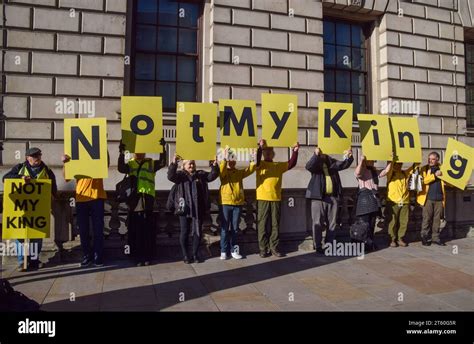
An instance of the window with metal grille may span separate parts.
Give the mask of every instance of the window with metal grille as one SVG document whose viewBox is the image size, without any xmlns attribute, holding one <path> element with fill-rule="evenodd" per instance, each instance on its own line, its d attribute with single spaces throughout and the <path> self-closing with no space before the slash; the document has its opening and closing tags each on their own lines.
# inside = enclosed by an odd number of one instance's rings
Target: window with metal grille
<svg viewBox="0 0 474 344">
<path fill-rule="evenodd" d="M 343 21 L 335 19 L 325 18 L 323 23 L 324 43 L 324 97 L 325 101 L 345 102 L 353 103 L 354 111 L 354 120 L 356 120 L 357 113 L 369 113 L 368 102 L 368 91 L 367 56 L 368 52 L 366 36 L 364 32 L 365 29 L 363 25 Z"/>
<path fill-rule="evenodd" d="M 163 96 L 163 110 L 172 112 L 176 111 L 176 101 L 197 101 L 198 55 L 198 23 L 201 12 L 201 1 L 144 0 L 137 0 L 134 5 L 132 49 L 132 65 L 131 86 L 133 95 L 152 96 Z"/>
</svg>

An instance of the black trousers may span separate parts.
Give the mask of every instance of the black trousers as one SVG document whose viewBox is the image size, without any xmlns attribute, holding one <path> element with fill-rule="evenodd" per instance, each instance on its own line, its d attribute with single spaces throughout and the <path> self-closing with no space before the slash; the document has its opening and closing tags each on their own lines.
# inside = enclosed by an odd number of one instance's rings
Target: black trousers
<svg viewBox="0 0 474 344">
<path fill-rule="evenodd" d="M 130 212 L 129 217 L 129 232 L 128 239 L 130 247 L 130 252 L 133 259 L 141 263 L 152 260 L 156 243 L 155 229 L 153 225 L 153 213 L 150 211 L 144 211 L 142 212 Z"/>
<path fill-rule="evenodd" d="M 179 216 L 180 228 L 181 229 L 180 236 L 180 244 L 182 251 L 183 257 L 188 256 L 187 251 L 189 235 L 192 231 L 192 219 L 185 216 Z M 192 246 L 192 255 L 197 257 L 201 239 L 201 236 L 196 233 L 193 233 Z M 202 223 L 199 223 L 199 233 L 202 234 Z"/>
</svg>

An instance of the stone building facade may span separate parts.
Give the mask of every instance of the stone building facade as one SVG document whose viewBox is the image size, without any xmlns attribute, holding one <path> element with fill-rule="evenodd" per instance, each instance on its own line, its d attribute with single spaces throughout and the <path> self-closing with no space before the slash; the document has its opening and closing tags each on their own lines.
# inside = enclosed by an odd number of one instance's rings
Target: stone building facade
<svg viewBox="0 0 474 344">
<path fill-rule="evenodd" d="M 282 233 L 309 231 L 304 191 L 310 176 L 303 168 L 317 142 L 318 101 L 326 100 L 354 102 L 356 111 L 368 113 L 402 112 L 406 115 L 418 115 L 424 159 L 431 150 L 443 153 L 448 137 L 454 137 L 474 147 L 474 85 L 474 66 L 474 24 L 474 3 L 470 0 L 322 0 L 190 0 L 186 1 L 78 0 L 5 0 L 0 7 L 3 28 L 0 37 L 1 53 L 2 89 L 0 138 L 2 146 L 0 168 L 1 174 L 24 159 L 25 148 L 37 146 L 43 150 L 43 159 L 55 170 L 64 199 L 63 205 L 57 203 L 58 210 L 65 207 L 75 185 L 63 183 L 59 156 L 63 153 L 63 118 L 89 116 L 87 105 L 93 104 L 96 117 L 107 117 L 111 166 L 105 189 L 112 191 L 122 177 L 116 170 L 120 133 L 120 95 L 162 95 L 171 99 L 210 102 L 231 98 L 256 100 L 258 112 L 263 92 L 298 94 L 298 138 L 302 146 L 297 167 L 285 175 L 283 186 L 287 196 L 296 202 L 296 207 L 284 206 Z M 453 227 L 473 226 L 474 214 L 466 212 L 474 203 L 472 183 L 465 191 L 450 190 L 447 217 Z M 164 124 L 169 156 L 174 153 L 175 115 L 171 101 L 164 109 Z M 71 238 L 72 215 L 57 217 L 56 234 L 65 241 Z M 353 199 L 355 181 L 352 167 L 341 174 L 349 199 Z M 170 184 L 163 169 L 157 173 L 156 183 L 159 194 L 165 196 Z M 57 106 L 69 102 L 85 101 L 86 109 L 68 112 Z M 123 228 L 116 216 L 120 210 L 111 203 L 110 228 Z M 360 155 L 360 135 L 354 122 L 353 146 L 356 160 Z M 255 178 L 250 176 L 245 182 L 249 199 L 254 198 Z M 288 159 L 289 150 L 277 149 L 277 159 Z M 163 80 L 167 66 L 175 66 L 175 74 Z M 298 219 L 298 228 L 292 227 L 289 217 Z M 217 181 L 210 187 L 219 188 Z M 61 232 L 65 226 L 69 234 Z"/>
</svg>

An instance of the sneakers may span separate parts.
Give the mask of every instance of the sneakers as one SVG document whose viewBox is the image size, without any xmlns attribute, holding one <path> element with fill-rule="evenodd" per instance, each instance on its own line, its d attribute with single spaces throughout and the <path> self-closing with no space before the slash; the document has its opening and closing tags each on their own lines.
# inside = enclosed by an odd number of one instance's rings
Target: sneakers
<svg viewBox="0 0 474 344">
<path fill-rule="evenodd" d="M 406 247 L 409 245 L 401 239 L 398 240 L 398 245 L 402 247 Z"/>
<path fill-rule="evenodd" d="M 190 264 L 192 263 L 192 259 L 191 261 L 188 256 L 184 256 L 183 258 L 183 262 L 186 264 Z"/>
<path fill-rule="evenodd" d="M 431 245 L 431 241 L 430 241 L 427 239 L 422 237 L 422 245 L 425 246 L 429 246 Z"/>
<path fill-rule="evenodd" d="M 272 250 L 271 253 L 273 256 L 278 257 L 285 257 L 283 256 L 285 255 L 280 252 L 276 250 Z"/>
<path fill-rule="evenodd" d="M 394 240 L 391 241 L 389 246 L 393 248 L 398 246 L 396 241 Z"/>
<path fill-rule="evenodd" d="M 25 272 L 28 270 L 24 268 L 24 264 L 22 263 L 18 265 L 16 269 L 17 272 Z"/>
<path fill-rule="evenodd" d="M 83 267 L 86 267 L 90 265 L 92 261 L 91 260 L 88 256 L 84 256 L 80 264 L 82 268 Z"/>
<path fill-rule="evenodd" d="M 221 252 L 220 259 L 220 260 L 224 260 L 228 259 L 227 253 L 225 252 Z"/>
<path fill-rule="evenodd" d="M 239 251 L 239 247 L 238 245 L 234 245 L 233 249 L 231 253 L 232 258 L 237 259 L 242 259 L 242 255 L 240 255 Z"/>
<path fill-rule="evenodd" d="M 265 251 L 260 251 L 259 254 L 260 257 L 263 258 L 267 258 L 269 255 L 269 253 Z"/>
<path fill-rule="evenodd" d="M 102 260 L 103 259 L 97 259 L 95 260 L 94 261 L 94 266 L 96 267 L 100 267 L 104 266 L 104 264 Z"/>
</svg>

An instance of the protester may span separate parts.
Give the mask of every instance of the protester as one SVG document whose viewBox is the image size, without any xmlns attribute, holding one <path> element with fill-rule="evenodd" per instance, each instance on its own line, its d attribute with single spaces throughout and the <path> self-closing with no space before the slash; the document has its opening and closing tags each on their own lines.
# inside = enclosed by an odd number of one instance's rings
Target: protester
<svg viewBox="0 0 474 344">
<path fill-rule="evenodd" d="M 25 157 L 25 161 L 15 166 L 7 173 L 3 177 L 3 182 L 7 179 L 23 179 L 27 184 L 32 179 L 47 179 L 51 180 L 52 188 L 52 196 L 53 198 L 57 196 L 57 187 L 56 178 L 53 172 L 42 160 L 42 153 L 40 149 L 36 147 L 33 147 L 26 150 Z M 24 254 L 23 250 L 24 244 L 24 240 L 16 240 L 18 256 L 18 264 L 17 271 L 22 272 L 29 270 L 40 269 L 44 265 L 40 262 L 39 257 L 42 248 L 43 240 L 41 239 L 29 239 L 29 245 L 36 245 L 37 249 L 37 253 L 35 257 L 28 255 L 27 262 L 27 269 L 24 268 Z"/>
<path fill-rule="evenodd" d="M 337 224 L 338 210 L 340 199 L 342 196 L 342 185 L 339 175 L 339 171 L 349 168 L 353 161 L 352 149 L 350 148 L 344 152 L 344 161 L 339 161 L 323 153 L 319 147 L 316 147 L 313 155 L 306 165 L 306 169 L 312 174 L 306 192 L 306 198 L 311 200 L 312 228 L 314 250 L 319 253 L 324 253 L 322 241 L 322 233 L 325 221 L 328 224 L 325 239 L 325 243 L 332 243 L 335 238 Z"/>
<path fill-rule="evenodd" d="M 104 237 L 103 233 L 104 227 L 104 204 L 107 196 L 103 186 L 103 179 L 89 178 L 76 178 L 76 184 L 75 195 L 76 217 L 77 225 L 79 229 L 81 245 L 83 253 L 83 257 L 81 263 L 81 267 L 87 267 L 93 262 L 94 266 L 99 267 L 104 265 L 103 258 L 103 253 Z M 63 169 L 63 173 L 65 176 L 65 165 L 72 159 L 67 155 L 62 155 Z M 92 220 L 93 236 L 93 244 L 91 249 L 90 241 L 89 224 L 90 219 Z M 71 180 L 65 179 L 67 183 Z"/>
<path fill-rule="evenodd" d="M 440 238 L 440 224 L 444 209 L 446 200 L 445 182 L 438 178 L 442 176 L 439 163 L 440 157 L 437 152 L 431 152 L 428 157 L 428 164 L 421 168 L 422 182 L 422 191 L 417 194 L 417 203 L 423 207 L 422 218 L 423 216 L 421 233 L 422 243 L 424 246 L 428 246 L 432 243 L 442 246 L 447 246 Z"/>
<path fill-rule="evenodd" d="M 363 154 L 356 169 L 354 173 L 358 182 L 358 194 L 356 208 L 356 216 L 364 222 L 368 224 L 369 229 L 365 246 L 368 251 L 374 250 L 377 248 L 374 235 L 376 218 L 381 214 L 381 204 L 378 193 L 379 178 L 384 177 L 390 167 L 389 165 L 384 169 L 380 171 L 375 168 L 374 164 L 374 160 L 367 160 Z"/>
<path fill-rule="evenodd" d="M 231 154 L 228 149 L 224 149 L 224 158 L 220 164 L 220 176 L 221 185 L 219 191 L 220 217 L 221 225 L 221 254 L 220 259 L 224 260 L 228 258 L 229 254 L 235 259 L 241 259 L 242 257 L 239 251 L 239 247 L 237 244 L 237 232 L 239 228 L 240 216 L 241 216 L 242 206 L 245 202 L 243 183 L 243 179 L 249 176 L 255 171 L 256 167 L 255 162 L 251 161 L 248 167 L 244 169 L 237 169 L 235 160 L 230 157 Z"/>
<path fill-rule="evenodd" d="M 283 173 L 291 169 L 296 166 L 298 155 L 299 143 L 292 147 L 292 153 L 289 161 L 285 162 L 274 162 L 273 160 L 275 153 L 272 147 L 267 147 L 265 140 L 261 139 L 258 145 L 257 155 L 256 178 L 257 219 L 258 237 L 260 257 L 264 258 L 270 255 L 280 257 L 285 256 L 278 250 L 279 240 L 279 231 L 282 181 Z M 271 234 L 268 235 L 266 226 L 268 217 L 271 219 Z M 263 154 L 263 160 L 260 159 Z"/>
<path fill-rule="evenodd" d="M 128 238 L 131 256 L 135 261 L 138 266 L 145 265 L 149 265 L 153 257 L 154 249 L 156 245 L 156 236 L 153 219 L 153 210 L 155 199 L 155 180 L 156 172 L 166 165 L 166 157 L 165 142 L 163 138 L 160 143 L 163 147 L 163 151 L 160 155 L 160 160 L 154 160 L 146 157 L 144 153 L 134 153 L 133 158 L 126 163 L 124 153 L 125 145 L 121 143 L 119 147 L 118 170 L 121 173 L 127 174 L 136 178 L 136 193 L 128 203 L 129 210 L 128 219 Z"/>
<path fill-rule="evenodd" d="M 403 163 L 393 161 L 388 163 L 387 182 L 387 196 L 385 210 L 385 221 L 387 225 L 390 238 L 390 247 L 395 247 L 399 246 L 404 247 L 409 246 L 405 237 L 407 229 L 409 217 L 409 208 L 410 196 L 409 183 L 410 177 L 416 165 L 412 165 L 409 169 L 402 170 Z"/>
<path fill-rule="evenodd" d="M 168 179 L 172 182 L 176 184 L 175 201 L 179 208 L 178 214 L 181 232 L 180 237 L 180 241 L 183 257 L 183 261 L 187 264 L 194 262 L 198 263 L 202 262 L 201 258 L 198 253 L 202 235 L 202 227 L 203 219 L 210 209 L 208 183 L 213 181 L 219 177 L 219 167 L 216 160 L 210 162 L 211 169 L 210 172 L 196 169 L 196 164 L 194 160 L 183 160 L 182 165 L 182 170 L 178 171 L 178 163 L 182 158 L 175 154 L 168 168 Z M 187 249 L 188 245 L 188 239 L 191 232 L 193 236 L 192 247 L 192 258 L 189 257 Z"/>
</svg>

